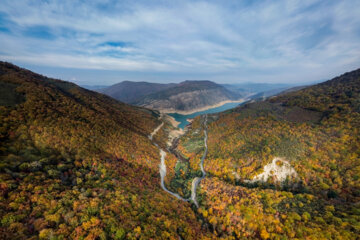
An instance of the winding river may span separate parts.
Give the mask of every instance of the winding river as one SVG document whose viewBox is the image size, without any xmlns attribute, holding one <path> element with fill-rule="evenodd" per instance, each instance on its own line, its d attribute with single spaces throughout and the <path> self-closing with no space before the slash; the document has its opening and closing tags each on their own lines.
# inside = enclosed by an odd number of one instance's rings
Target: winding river
<svg viewBox="0 0 360 240">
<path fill-rule="evenodd" d="M 192 182 L 191 197 L 191 199 L 198 208 L 199 206 L 196 197 L 196 190 L 200 182 L 206 175 L 206 173 L 204 169 L 203 164 L 207 154 L 208 149 L 207 142 L 207 137 L 208 139 L 207 132 L 207 115 L 205 115 L 204 128 L 204 143 L 205 149 L 199 165 L 201 169 L 202 175 L 199 179 L 199 177 L 194 178 Z"/>
<path fill-rule="evenodd" d="M 161 149 L 157 143 L 153 142 L 153 137 L 161 128 L 164 124 L 163 121 L 148 137 L 159 150 L 160 152 L 161 159 L 159 167 L 159 170 L 161 179 L 160 184 L 163 190 L 168 193 L 180 200 L 188 202 L 192 200 L 196 206 L 197 207 L 199 207 L 196 197 L 196 191 L 199 184 L 202 179 L 205 178 L 206 174 L 203 165 L 205 159 L 208 151 L 207 140 L 208 136 L 207 135 L 207 115 L 205 115 L 204 128 L 204 142 L 205 150 L 203 155 L 199 164 L 202 174 L 202 175 L 203 176 L 194 178 L 192 182 L 191 195 L 190 199 L 186 199 L 182 197 L 178 194 L 171 191 L 166 188 L 164 181 L 166 174 L 167 170 L 166 169 L 166 165 L 165 161 L 166 153 L 163 149 Z"/>
</svg>

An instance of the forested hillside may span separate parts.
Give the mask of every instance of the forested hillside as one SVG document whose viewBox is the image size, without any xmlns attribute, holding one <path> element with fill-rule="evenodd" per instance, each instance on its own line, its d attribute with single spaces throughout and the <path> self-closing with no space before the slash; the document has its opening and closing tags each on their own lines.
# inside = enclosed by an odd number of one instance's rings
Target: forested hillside
<svg viewBox="0 0 360 240">
<path fill-rule="evenodd" d="M 220 85 L 210 81 L 184 81 L 170 88 L 163 90 L 144 96 L 143 98 L 136 102 L 136 105 L 159 110 L 166 112 L 173 112 L 190 111 L 218 104 L 223 101 L 238 100 L 245 95 L 243 93 L 231 91 Z"/>
<path fill-rule="evenodd" d="M 124 104 L 98 93 L 83 89 L 71 83 L 45 77 L 7 63 L 0 62 L 0 176 L 1 182 L 0 221 L 0 236 L 5 239 L 227 239 L 358 239 L 360 231 L 360 69 L 320 84 L 284 94 L 261 101 L 250 102 L 227 112 L 197 117 L 186 132 L 167 153 L 165 161 L 167 172 L 164 184 L 168 192 L 161 188 L 159 169 L 160 159 L 159 148 L 166 150 L 166 143 L 171 126 L 155 111 Z M 197 177 L 202 177 L 199 164 L 203 156 L 206 175 L 197 189 L 196 204 L 179 200 L 169 193 L 178 194 L 185 199 L 192 199 L 193 185 Z M 154 129 L 158 131 L 155 136 L 148 137 Z M 205 145 L 209 151 L 204 155 Z"/>
<path fill-rule="evenodd" d="M 120 101 L 135 105 L 166 112 L 183 111 L 190 111 L 219 104 L 220 102 L 225 101 L 238 100 L 249 93 L 238 91 L 234 92 L 220 85 L 210 81 L 189 81 L 189 80 L 177 84 L 173 83 L 165 84 L 142 82 L 137 82 L 125 81 L 97 91 L 112 97 Z"/>
<path fill-rule="evenodd" d="M 176 84 L 162 84 L 158 83 L 140 82 L 123 81 L 123 82 L 118 83 L 102 89 L 99 89 L 98 91 L 114 98 L 120 101 L 131 104 L 135 104 L 146 96 L 166 89 L 176 86 Z"/>
<path fill-rule="evenodd" d="M 0 238 L 6 239 L 139 239 L 181 237 L 185 239 L 203 237 L 203 231 L 188 203 L 183 203 L 164 193 L 160 187 L 159 164 L 160 158 L 158 150 L 147 137 L 160 123 L 157 119 L 158 113 L 142 108 L 133 107 L 116 101 L 103 95 L 83 89 L 71 83 L 48 78 L 1 61 L 0 66 L 0 171 L 1 185 L 0 218 L 1 222 Z"/>
<path fill-rule="evenodd" d="M 208 116 L 208 154 L 204 164 L 207 176 L 201 183 L 200 192 L 200 207 L 198 211 L 203 217 L 216 236 L 225 238 L 298 239 L 358 239 L 360 232 L 360 69 L 326 82 L 297 91 L 283 94 L 264 101 L 252 102 L 227 112 Z M 192 124 L 191 130 L 180 139 L 178 149 L 189 162 L 178 166 L 179 171 L 173 180 L 173 190 L 182 185 L 182 195 L 189 193 L 189 176 L 199 175 L 199 163 L 203 150 L 201 143 L 202 134 L 201 127 L 202 118 L 198 117 Z"/>
</svg>

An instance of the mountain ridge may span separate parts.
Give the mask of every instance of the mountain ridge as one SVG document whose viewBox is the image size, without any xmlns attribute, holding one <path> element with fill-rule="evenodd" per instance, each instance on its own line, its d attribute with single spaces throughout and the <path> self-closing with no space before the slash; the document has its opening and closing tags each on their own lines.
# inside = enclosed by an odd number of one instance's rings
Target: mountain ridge
<svg viewBox="0 0 360 240">
<path fill-rule="evenodd" d="M 334 78 L 325 82 L 279 94 L 270 98 L 251 101 L 238 107 L 221 113 L 208 115 L 208 154 L 204 164 L 208 176 L 203 180 L 199 195 L 204 195 L 202 214 L 216 231 L 220 235 L 244 238 L 278 239 L 284 238 L 313 239 L 355 239 L 360 233 L 360 229 L 357 223 L 360 218 L 360 176 L 359 160 L 360 152 L 360 68 Z M 203 118 L 197 117 L 192 123 L 188 132 L 179 140 L 178 148 L 189 161 L 185 168 L 185 175 L 199 170 L 197 164 L 202 152 L 199 147 Z M 189 188 L 187 183 L 180 174 L 173 179 L 174 189 L 183 188 L 182 192 L 187 193 Z"/>
<path fill-rule="evenodd" d="M 142 96 L 166 89 L 171 87 L 176 84 L 168 84 L 152 83 L 143 81 L 141 82 L 124 81 L 119 83 L 112 85 L 103 89 L 99 89 L 96 91 L 103 93 L 112 97 L 118 100 L 126 103 L 133 104 L 139 100 Z"/>
<path fill-rule="evenodd" d="M 135 82 L 125 81 L 102 90 L 99 91 L 120 100 L 122 100 L 131 104 L 158 110 L 163 112 L 184 111 L 189 111 L 200 108 L 209 107 L 224 101 L 239 100 L 243 95 L 240 93 L 231 91 L 218 84 L 208 80 L 188 80 L 175 84 L 165 84 L 142 82 Z"/>
<path fill-rule="evenodd" d="M 160 124 L 158 112 L 126 104 L 99 93 L 80 88 L 75 84 L 42 76 L 8 63 L 0 62 L 0 84 L 9 94 L 0 96 L 0 198 L 0 237 L 6 239 L 52 239 L 108 239 L 165 238 L 175 235 L 185 239 L 188 234 L 200 239 L 207 233 L 202 229 L 188 203 L 179 202 L 161 189 L 159 170 L 159 151 L 148 136 Z M 164 132 L 160 131 L 153 139 L 163 146 Z M 6 98 L 14 94 L 19 94 L 20 98 Z M 172 161 L 169 153 L 167 160 L 169 165 Z"/>
<path fill-rule="evenodd" d="M 156 109 L 165 112 L 188 111 L 206 107 L 212 106 L 224 101 L 239 100 L 242 95 L 232 92 L 217 84 L 213 82 L 209 81 L 189 81 L 189 80 L 180 83 L 174 87 L 145 96 L 141 101 L 137 102 L 137 105 L 145 107 L 152 109 Z"/>
<path fill-rule="evenodd" d="M 6 239 L 52 238 L 65 239 L 166 239 L 170 238 L 195 239 L 243 238 L 248 239 L 356 239 L 360 233 L 359 223 L 360 215 L 360 174 L 359 161 L 360 151 L 360 69 L 344 74 L 329 81 L 300 89 L 294 89 L 263 100 L 254 100 L 234 109 L 219 113 L 196 117 L 183 135 L 169 151 L 165 153 L 169 132 L 174 129 L 164 118 L 159 119 L 159 112 L 122 103 L 102 94 L 83 89 L 72 83 L 46 77 L 4 62 L 0 62 L 0 198 L 0 235 Z M 195 195 L 193 203 L 180 201 L 173 195 L 186 198 Z M 199 187 L 194 190 L 192 185 L 202 176 Z M 162 178 L 159 173 L 159 162 L 161 163 Z M 166 179 L 163 173 L 166 166 Z M 208 83 L 211 90 L 213 85 Z"/>
</svg>

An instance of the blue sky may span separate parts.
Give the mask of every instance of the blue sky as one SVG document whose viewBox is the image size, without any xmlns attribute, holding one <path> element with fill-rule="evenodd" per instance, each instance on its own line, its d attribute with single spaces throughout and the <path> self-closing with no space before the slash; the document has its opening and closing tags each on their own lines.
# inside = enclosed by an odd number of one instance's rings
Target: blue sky
<svg viewBox="0 0 360 240">
<path fill-rule="evenodd" d="M 254 0 L 240 1 L 123 1 L 80 1 L 72 0 L 46 1 L 2 0 L 0 7 L 0 60 L 8 61 L 46 75 L 72 81 L 79 84 L 106 85 L 125 80 L 163 82 L 177 82 L 188 79 L 207 79 L 222 83 L 253 82 L 302 83 L 328 79 L 340 74 L 360 67 L 360 1 L 315 1 L 311 0 L 285 1 L 258 1 Z"/>
</svg>

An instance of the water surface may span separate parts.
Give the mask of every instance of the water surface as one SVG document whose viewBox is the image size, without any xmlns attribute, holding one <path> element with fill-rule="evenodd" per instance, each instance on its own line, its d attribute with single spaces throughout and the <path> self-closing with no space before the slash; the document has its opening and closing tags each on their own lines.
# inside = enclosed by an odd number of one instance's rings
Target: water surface
<svg viewBox="0 0 360 240">
<path fill-rule="evenodd" d="M 189 124 L 190 123 L 186 120 L 188 119 L 195 118 L 195 117 L 200 115 L 207 114 L 222 112 L 226 110 L 234 108 L 243 103 L 244 102 L 234 102 L 232 103 L 227 103 L 221 106 L 213 108 L 207 110 L 201 111 L 186 115 L 184 115 L 176 113 L 171 113 L 167 114 L 175 118 L 176 121 L 180 122 L 179 126 L 178 127 L 182 129 L 184 129 L 185 126 Z"/>
</svg>

